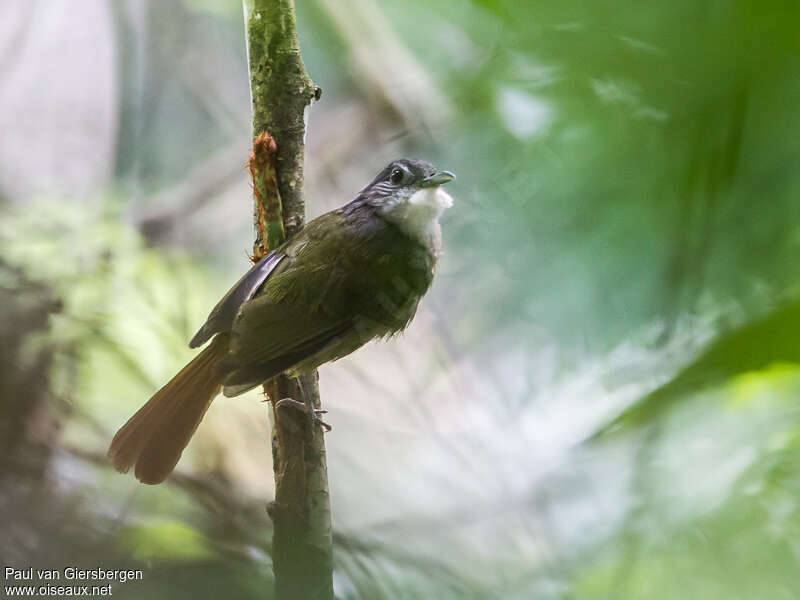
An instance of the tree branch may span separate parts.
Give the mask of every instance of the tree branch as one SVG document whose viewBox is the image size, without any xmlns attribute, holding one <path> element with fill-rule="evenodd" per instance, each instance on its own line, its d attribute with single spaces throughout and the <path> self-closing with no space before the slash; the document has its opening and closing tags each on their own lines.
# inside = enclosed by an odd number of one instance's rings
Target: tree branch
<svg viewBox="0 0 800 600">
<path fill-rule="evenodd" d="M 304 220 L 303 181 L 305 110 L 318 92 L 307 74 L 300 54 L 292 0 L 244 0 L 244 7 L 253 117 L 254 151 L 250 163 L 256 201 L 254 211 L 255 235 L 254 258 L 258 259 L 299 229 Z M 316 371 L 294 380 L 280 375 L 263 386 L 273 405 L 273 431 L 272 442 L 276 497 L 268 510 L 275 526 L 272 545 L 277 597 L 283 600 L 303 598 L 333 600 L 332 573 L 332 540 L 324 440 L 321 430 L 312 420 L 313 410 L 320 407 Z M 302 401 L 306 407 L 306 413 L 289 409 L 275 410 L 275 401 L 287 397 Z"/>
</svg>

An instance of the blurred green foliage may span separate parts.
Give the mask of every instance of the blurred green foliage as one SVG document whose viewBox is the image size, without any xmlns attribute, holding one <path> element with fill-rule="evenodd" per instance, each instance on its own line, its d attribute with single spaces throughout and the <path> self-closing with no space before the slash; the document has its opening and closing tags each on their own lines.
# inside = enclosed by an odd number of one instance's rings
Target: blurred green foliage
<svg viewBox="0 0 800 600">
<path fill-rule="evenodd" d="M 182 561 L 202 561 L 213 555 L 206 541 L 196 531 L 177 521 L 152 522 L 142 526 L 131 527 L 120 535 L 120 543 L 136 560 L 153 560 L 161 562 Z"/>
</svg>

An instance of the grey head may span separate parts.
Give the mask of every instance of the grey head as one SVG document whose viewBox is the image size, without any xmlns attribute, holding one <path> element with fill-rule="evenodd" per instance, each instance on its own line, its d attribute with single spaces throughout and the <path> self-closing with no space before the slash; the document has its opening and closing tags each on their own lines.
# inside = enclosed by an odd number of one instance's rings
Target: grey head
<svg viewBox="0 0 800 600">
<path fill-rule="evenodd" d="M 431 237 L 438 237 L 438 221 L 444 210 L 452 205 L 452 198 L 439 187 L 455 179 L 455 175 L 448 171 L 440 170 L 430 163 L 422 160 L 406 159 L 398 159 L 388 164 L 359 194 L 345 209 L 345 216 L 367 207 L 383 218 L 394 223 L 412 237 L 428 245 Z"/>
<path fill-rule="evenodd" d="M 408 198 L 418 191 L 428 188 L 435 188 L 455 179 L 455 175 L 448 171 L 439 170 L 432 164 L 424 160 L 408 159 L 398 159 L 388 164 L 359 194 L 359 198 L 365 200 L 376 207 L 384 201 L 395 201 Z"/>
</svg>

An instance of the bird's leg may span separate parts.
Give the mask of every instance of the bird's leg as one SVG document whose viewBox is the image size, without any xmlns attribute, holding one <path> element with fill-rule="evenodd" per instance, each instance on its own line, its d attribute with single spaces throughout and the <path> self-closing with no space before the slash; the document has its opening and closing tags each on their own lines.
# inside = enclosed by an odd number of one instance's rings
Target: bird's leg
<svg viewBox="0 0 800 600">
<path fill-rule="evenodd" d="M 275 405 L 275 409 L 286 408 L 293 408 L 307 414 L 309 413 L 309 408 L 306 403 L 292 398 L 287 397 L 279 400 Z M 312 425 L 316 423 L 323 427 L 326 432 L 330 432 L 333 428 L 319 417 L 329 411 L 321 409 L 313 409 L 311 415 Z M 302 379 L 298 378 L 297 381 L 301 393 L 301 397 L 306 397 L 305 391 L 303 388 Z"/>
<path fill-rule="evenodd" d="M 276 408 L 293 408 L 306 414 L 308 414 L 308 408 L 305 403 L 291 398 L 283 398 L 276 403 Z M 328 432 L 332 431 L 332 427 L 321 419 L 319 415 L 325 414 L 329 411 L 322 409 L 313 409 L 312 416 L 313 421 L 319 424 Z"/>
</svg>

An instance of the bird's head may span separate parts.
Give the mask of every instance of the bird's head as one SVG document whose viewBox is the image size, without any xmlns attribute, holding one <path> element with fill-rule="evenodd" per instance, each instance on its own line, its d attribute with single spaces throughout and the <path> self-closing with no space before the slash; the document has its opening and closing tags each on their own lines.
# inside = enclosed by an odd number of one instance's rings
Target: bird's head
<svg viewBox="0 0 800 600">
<path fill-rule="evenodd" d="M 400 159 L 389 163 L 359 195 L 356 202 L 371 206 L 380 216 L 394 223 L 412 235 L 416 235 L 437 222 L 444 210 L 452 205 L 452 199 L 440 186 L 455 179 L 455 175 L 449 171 L 439 170 L 430 163 L 422 160 Z"/>
</svg>

